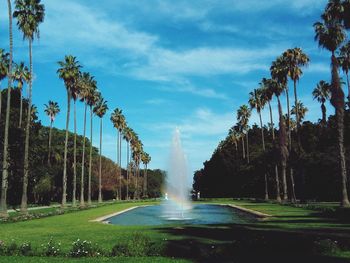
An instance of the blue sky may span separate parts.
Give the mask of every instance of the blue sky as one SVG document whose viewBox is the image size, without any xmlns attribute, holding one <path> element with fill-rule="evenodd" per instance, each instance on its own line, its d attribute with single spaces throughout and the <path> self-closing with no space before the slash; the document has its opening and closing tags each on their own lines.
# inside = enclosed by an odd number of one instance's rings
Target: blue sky
<svg viewBox="0 0 350 263">
<path fill-rule="evenodd" d="M 46 11 L 45 21 L 40 27 L 40 40 L 35 42 L 33 54 L 35 78 L 33 89 L 33 101 L 37 105 L 42 123 L 48 125 L 48 119 L 43 112 L 43 106 L 49 99 L 59 101 L 62 111 L 54 125 L 59 128 L 65 128 L 66 92 L 62 82 L 56 75 L 57 63 L 67 54 L 75 55 L 87 71 L 95 76 L 100 90 L 111 108 L 122 107 L 129 125 L 139 134 L 145 149 L 152 157 L 151 168 L 166 169 L 170 143 L 175 126 L 180 128 L 184 147 L 191 171 L 201 168 L 203 162 L 209 158 L 220 140 L 224 138 L 230 126 L 234 125 L 237 107 L 247 102 L 249 92 L 256 87 L 262 78 L 269 76 L 269 67 L 272 61 L 285 50 L 297 46 L 302 48 L 311 58 L 311 65 L 305 70 L 298 86 L 300 98 L 309 109 L 306 119 L 316 121 L 321 114 L 319 105 L 312 100 L 311 92 L 320 79 L 329 80 L 329 53 L 319 48 L 314 40 L 313 23 L 318 20 L 327 0 L 272 0 L 268 1 L 254 0 L 237 1 L 233 0 L 176 0 L 140 0 L 136 1 L 116 0 L 44 0 Z M 116 134 L 109 120 L 111 110 L 105 119 L 104 128 L 104 154 L 114 160 L 116 152 L 115 148 Z M 22 36 L 15 27 L 14 60 L 27 62 L 27 43 L 22 41 Z M 8 49 L 7 10 L 4 5 L 0 10 L 0 47 Z M 82 133 L 83 104 L 78 104 L 78 130 Z M 94 122 L 94 144 L 98 146 L 98 118 Z M 258 121 L 257 115 L 253 114 L 251 124 Z M 268 114 L 264 111 L 263 120 L 268 122 Z"/>
</svg>

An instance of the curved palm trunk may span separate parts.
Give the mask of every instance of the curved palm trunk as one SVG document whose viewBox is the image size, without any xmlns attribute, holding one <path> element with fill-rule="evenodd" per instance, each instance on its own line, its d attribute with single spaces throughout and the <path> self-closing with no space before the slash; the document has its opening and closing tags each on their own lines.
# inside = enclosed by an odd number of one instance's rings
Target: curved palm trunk
<svg viewBox="0 0 350 263">
<path fill-rule="evenodd" d="M 69 89 L 67 89 L 67 107 L 66 126 L 65 142 L 64 155 L 64 162 L 63 179 L 62 196 L 62 200 L 61 207 L 64 208 L 66 207 L 67 187 L 67 159 L 68 145 L 69 129 L 69 125 L 70 109 L 71 95 Z"/>
<path fill-rule="evenodd" d="M 20 88 L 20 109 L 19 122 L 19 126 L 17 127 L 21 128 L 22 126 L 22 118 L 23 112 L 22 114 L 23 110 L 23 100 L 22 95 L 22 91 Z"/>
<path fill-rule="evenodd" d="M 52 134 L 53 120 L 51 120 L 50 123 L 49 135 L 48 144 L 48 160 L 47 162 L 49 167 L 51 164 L 51 146 Z"/>
<path fill-rule="evenodd" d="M 261 131 L 262 143 L 263 151 L 265 152 L 266 149 L 265 146 L 264 134 L 262 118 L 261 113 L 261 111 L 258 111 L 260 123 Z M 268 190 L 268 184 L 267 175 L 265 172 L 264 177 L 264 183 L 265 189 L 264 187 L 265 193 L 265 200 L 268 200 L 269 199 Z"/>
<path fill-rule="evenodd" d="M 286 142 L 286 130 L 283 118 L 283 115 L 282 108 L 279 96 L 277 96 L 278 103 L 279 119 L 279 141 L 281 160 L 282 175 L 283 195 L 283 200 L 287 200 L 288 199 L 287 188 L 286 171 L 288 155 L 287 143 Z"/>
<path fill-rule="evenodd" d="M 9 73 L 8 82 L 7 100 L 6 111 L 5 127 L 4 138 L 3 160 L 2 181 L 1 191 L 0 210 L 0 217 L 4 217 L 4 218 L 8 217 L 7 206 L 7 200 L 8 178 L 8 171 L 9 167 L 8 154 L 8 135 L 9 131 L 10 113 L 10 109 L 12 81 L 12 75 Z M 9 39 L 10 51 L 9 72 L 12 73 L 13 48 L 12 22 L 12 12 L 11 1 L 7 0 L 8 5 L 9 25 Z"/>
<path fill-rule="evenodd" d="M 127 161 L 126 165 L 127 163 L 126 169 L 127 167 L 127 177 L 126 192 L 126 200 L 129 200 L 129 142 L 127 140 Z"/>
<path fill-rule="evenodd" d="M 281 202 L 280 192 L 280 188 L 279 177 L 278 168 L 276 164 L 275 167 L 275 173 L 276 191 L 276 200 L 277 202 Z M 272 133 L 272 139 L 274 143 L 275 141 L 275 136 L 274 125 L 273 121 L 272 110 L 271 105 L 269 100 L 268 102 L 270 114 L 271 129 Z"/>
<path fill-rule="evenodd" d="M 73 189 L 72 202 L 72 206 L 75 207 L 76 205 L 76 188 L 77 174 L 76 161 L 77 151 L 76 147 L 77 143 L 77 134 L 76 127 L 77 129 L 76 116 L 76 101 L 74 98 L 74 154 L 73 159 L 74 157 L 73 164 Z"/>
<path fill-rule="evenodd" d="M 29 167 L 29 145 L 31 120 L 32 100 L 32 78 L 30 78 L 29 83 L 28 105 L 27 114 L 27 118 L 25 138 L 25 142 L 24 163 L 24 170 L 23 183 L 23 187 L 21 205 L 21 213 L 27 214 L 27 191 L 28 187 Z M 33 76 L 32 49 L 32 42 L 30 38 L 29 40 L 29 49 L 30 71 L 30 76 Z"/>
<path fill-rule="evenodd" d="M 91 182 L 92 164 L 92 142 L 93 136 L 92 138 L 93 128 L 93 115 L 92 106 L 90 106 L 90 147 L 89 162 L 89 166 L 88 183 L 88 205 L 91 205 Z"/>
<path fill-rule="evenodd" d="M 340 162 L 341 182 L 342 194 L 341 207 L 350 207 L 350 203 L 348 198 L 347 185 L 346 163 L 344 143 L 344 107 L 345 109 L 344 100 L 344 94 L 341 87 L 340 82 L 338 71 L 338 65 L 337 60 L 333 51 L 332 56 L 332 74 L 331 97 L 331 104 L 335 107 L 336 111 L 336 117 L 338 137 L 338 143 Z"/>
<path fill-rule="evenodd" d="M 80 205 L 81 207 L 85 206 L 84 193 L 84 186 L 85 168 L 85 153 L 86 135 L 86 119 L 87 105 L 85 101 L 84 114 L 84 119 L 83 138 L 83 146 L 82 153 L 81 172 L 81 176 L 80 199 Z"/>
<path fill-rule="evenodd" d="M 103 127 L 102 122 L 102 118 L 100 118 L 100 146 L 99 167 L 99 189 L 98 202 L 101 203 L 102 203 L 102 129 Z"/>
<path fill-rule="evenodd" d="M 247 130 L 246 138 L 247 150 L 246 148 L 247 163 L 249 164 L 250 163 L 249 152 L 249 140 L 248 135 L 249 131 Z"/>
</svg>

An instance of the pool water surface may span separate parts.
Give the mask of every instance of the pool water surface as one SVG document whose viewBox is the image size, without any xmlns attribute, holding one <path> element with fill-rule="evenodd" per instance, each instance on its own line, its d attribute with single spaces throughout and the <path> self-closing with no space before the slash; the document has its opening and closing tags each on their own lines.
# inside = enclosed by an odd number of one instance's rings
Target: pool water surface
<svg viewBox="0 0 350 263">
<path fill-rule="evenodd" d="M 145 206 L 136 208 L 105 220 L 105 222 L 116 225 L 123 225 L 127 226 L 134 225 L 163 225 L 172 224 L 195 225 L 228 224 L 242 224 L 251 222 L 256 220 L 254 216 L 251 215 L 231 207 L 222 205 L 200 204 L 194 204 L 191 211 L 186 214 L 186 218 L 181 220 L 169 220 L 163 217 L 162 218 L 163 210 L 162 205 Z"/>
</svg>

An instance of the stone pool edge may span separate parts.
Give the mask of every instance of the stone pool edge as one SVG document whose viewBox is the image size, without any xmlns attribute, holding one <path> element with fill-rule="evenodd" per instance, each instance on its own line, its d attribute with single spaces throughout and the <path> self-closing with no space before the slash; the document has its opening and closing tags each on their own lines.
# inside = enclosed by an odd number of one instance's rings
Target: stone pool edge
<svg viewBox="0 0 350 263">
<path fill-rule="evenodd" d="M 100 217 L 97 218 L 92 220 L 89 220 L 89 222 L 100 222 L 104 224 L 109 224 L 109 221 L 105 221 L 110 218 L 124 213 L 140 207 L 147 207 L 152 205 L 141 205 L 139 206 L 135 206 L 119 211 L 112 214 L 107 215 Z"/>
<path fill-rule="evenodd" d="M 273 216 L 271 215 L 254 210 L 253 210 L 236 205 L 232 204 L 220 204 L 222 205 L 231 207 L 244 212 L 255 215 L 257 217 L 263 219 L 268 218 Z"/>
</svg>

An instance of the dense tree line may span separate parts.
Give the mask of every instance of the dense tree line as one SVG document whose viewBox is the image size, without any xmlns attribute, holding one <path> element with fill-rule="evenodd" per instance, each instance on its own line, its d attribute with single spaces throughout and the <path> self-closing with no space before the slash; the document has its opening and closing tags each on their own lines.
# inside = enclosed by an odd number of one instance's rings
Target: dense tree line
<svg viewBox="0 0 350 263">
<path fill-rule="evenodd" d="M 348 195 L 347 158 L 346 154 L 349 114 L 346 110 L 345 103 L 345 96 L 343 91 L 340 70 L 344 75 L 349 92 L 348 97 L 350 107 L 350 86 L 348 74 L 350 67 L 350 42 L 346 42 L 347 38 L 347 32 L 350 28 L 350 2 L 346 0 L 329 0 L 319 22 L 314 23 L 315 39 L 320 47 L 331 52 L 331 65 L 330 84 L 321 79 L 312 93 L 314 99 L 321 103 L 322 117 L 320 123 L 302 122 L 308 109 L 298 99 L 297 90 L 297 84 L 303 74 L 303 68 L 309 64 L 309 56 L 299 47 L 286 50 L 272 62 L 270 69 L 270 77 L 261 79 L 260 86 L 249 94 L 248 105 L 242 105 L 237 112 L 237 123 L 230 129 L 228 137 L 219 144 L 210 161 L 204 163 L 204 169 L 196 172 L 194 186 L 196 190 L 201 190 L 204 195 L 219 195 L 221 185 L 223 189 L 221 195 L 256 196 L 261 196 L 261 188 L 265 200 L 272 198 L 278 202 L 289 200 L 296 203 L 298 196 L 302 203 L 308 198 L 322 199 L 326 198 L 334 200 L 337 195 L 342 207 L 350 207 Z M 271 102 L 274 98 L 277 102 L 278 110 L 278 130 L 275 130 L 272 114 Z M 263 126 L 261 111 L 268 105 L 270 115 L 270 122 L 267 128 Z M 254 108 L 259 116 L 260 126 L 249 127 L 249 120 Z M 335 110 L 335 114 L 326 122 L 326 110 L 325 103 L 328 99 Z M 294 105 L 290 103 L 290 91 L 292 85 L 294 96 Z M 242 155 L 238 155 L 238 149 L 241 144 Z M 284 98 L 287 113 L 283 113 Z M 311 188 L 326 190 L 326 194 Z M 231 190 L 224 184 L 231 182 Z M 323 154 L 328 154 L 327 160 Z M 332 188 L 336 184 L 338 189 Z M 212 181 L 215 176 L 217 181 Z M 271 188 L 273 193 L 271 197 Z"/>
<path fill-rule="evenodd" d="M 36 108 L 32 103 L 33 75 L 33 41 L 40 37 L 40 24 L 44 22 L 45 14 L 45 7 L 40 0 L 14 0 L 14 12 L 11 1 L 7 0 L 8 9 L 9 49 L 8 54 L 4 49 L 0 48 L 0 82 L 7 79 L 8 83 L 5 102 L 2 98 L 4 93 L 0 92 L 0 116 L 3 120 L 2 159 L 1 194 L 0 201 L 0 217 L 8 217 L 7 205 L 8 199 L 9 182 L 13 180 L 11 167 L 12 163 L 23 162 L 21 182 L 22 183 L 21 212 L 27 214 L 29 184 L 32 176 L 33 170 L 36 166 L 30 167 L 33 156 L 32 145 L 37 143 L 35 132 L 32 128 L 31 117 L 26 118 L 22 123 L 23 115 L 35 117 Z M 91 204 L 93 195 L 92 190 L 93 185 L 92 166 L 96 150 L 92 148 L 93 132 L 93 118 L 96 116 L 100 118 L 100 136 L 98 182 L 98 203 L 102 202 L 102 139 L 103 118 L 108 110 L 107 102 L 99 91 L 96 79 L 88 72 L 82 71 L 82 66 L 75 56 L 67 55 L 58 64 L 57 75 L 62 80 L 67 93 L 66 127 L 64 141 L 64 148 L 59 157 L 63 159 L 61 194 L 61 208 L 65 209 L 68 197 L 72 200 L 72 205 L 76 207 L 78 192 L 77 184 L 80 178 L 80 206 L 85 207 L 85 196 L 87 196 L 87 205 Z M 116 175 L 118 179 L 118 189 L 116 193 L 117 199 L 129 199 L 129 184 L 134 174 L 136 187 L 133 194 L 134 198 L 148 198 L 147 179 L 147 166 L 151 160 L 151 156 L 144 151 L 143 145 L 136 132 L 128 126 L 122 111 L 116 107 L 111 116 L 112 123 L 118 132 L 117 147 L 117 167 Z M 10 154 L 11 141 L 13 136 L 10 130 L 14 117 L 10 115 L 13 110 L 11 104 L 11 97 L 14 87 L 18 93 L 19 111 L 18 129 L 25 133 L 24 146 L 22 150 L 23 158 L 19 155 Z M 28 53 L 29 69 L 24 62 L 15 63 L 13 56 L 13 18 L 15 18 L 18 29 L 23 35 L 23 40 L 28 41 Z M 53 125 L 56 116 L 60 111 L 59 104 L 50 100 L 44 112 L 50 117 L 49 139 L 47 157 L 48 170 L 53 167 L 51 160 L 55 156 L 52 151 L 54 146 L 52 141 Z M 78 157 L 78 136 L 77 132 L 76 107 L 77 101 L 84 102 L 84 125 L 82 141 L 82 154 Z M 127 142 L 126 189 L 122 190 L 122 177 L 121 150 L 123 139 Z M 86 145 L 87 109 L 89 109 L 90 131 L 90 144 Z M 73 102 L 73 114 L 74 134 L 72 138 L 69 128 L 72 100 Z M 73 177 L 69 179 L 70 165 L 69 160 L 71 153 L 71 144 L 73 144 Z M 23 100 L 22 91 L 25 84 L 27 85 L 26 103 L 27 107 L 23 108 Z M 141 181 L 140 163 L 144 163 L 144 180 Z M 78 171 L 79 164 L 81 172 L 79 178 Z M 72 181 L 72 189 L 69 189 L 70 181 Z M 47 185 L 50 180 L 43 180 Z M 88 154 L 87 160 L 85 157 L 87 150 Z M 87 183 L 87 192 L 84 188 Z M 6 113 L 2 117 L 2 112 Z M 35 180 L 35 185 L 39 182 Z M 88 175 L 86 180 L 86 171 Z"/>
<path fill-rule="evenodd" d="M 63 155 L 64 151 L 65 131 L 45 126 L 38 119 L 35 109 L 31 114 L 30 136 L 29 161 L 29 168 L 31 172 L 28 183 L 28 202 L 32 204 L 48 204 L 51 202 L 60 202 L 62 194 Z M 9 168 L 8 203 L 12 206 L 17 206 L 21 204 L 23 173 L 23 154 L 25 142 L 25 132 L 19 126 L 21 104 L 25 113 L 28 108 L 28 100 L 24 98 L 20 99 L 21 93 L 19 89 L 12 90 L 11 102 L 9 146 Z M 107 200 L 115 199 L 117 195 L 119 187 L 123 189 L 123 198 L 125 197 L 127 185 L 127 171 L 122 168 L 122 175 L 121 186 L 117 176 L 120 167 L 108 158 L 101 156 L 102 190 L 102 197 Z M 164 180 L 165 172 L 158 170 L 148 170 L 148 174 L 147 195 L 151 198 L 155 198 L 161 196 L 161 186 Z M 74 163 L 74 133 L 69 133 L 69 140 L 67 156 L 67 181 L 71 183 L 67 184 L 68 199 L 72 200 L 74 169 L 73 165 Z M 99 165 L 100 159 L 97 147 L 92 147 L 92 178 L 91 180 L 92 198 L 96 200 L 99 194 Z M 77 136 L 76 158 L 81 160 L 83 149 L 83 136 Z M 129 194 L 134 198 L 135 188 L 135 180 L 134 173 L 130 172 Z M 1 120 L 5 115 L 5 111 L 7 96 L 7 89 L 2 90 L 2 107 Z M 0 147 L 3 147 L 4 126 L 4 122 L 0 122 Z M 144 171 L 141 169 L 139 180 L 141 186 L 144 181 Z M 79 190 L 81 183 L 80 177 L 77 177 L 77 187 Z M 82 167 L 79 163 L 77 166 L 77 173 L 80 174 Z M 86 148 L 90 147 L 90 140 L 86 138 Z M 86 157 L 85 166 L 88 166 L 89 161 Z M 26 114 L 23 114 L 23 121 L 26 122 Z M 80 199 L 80 191 L 75 198 Z M 87 189 L 84 189 L 84 194 L 87 195 Z M 51 137 L 51 147 L 48 146 Z M 84 179 L 87 179 L 88 174 L 85 174 Z M 51 117 L 47 119 L 51 124 Z M 0 158 L 4 157 L 0 151 Z M 49 107 L 50 103 L 47 105 L 46 112 Z"/>
<path fill-rule="evenodd" d="M 201 192 L 201 197 L 251 197 L 265 199 L 265 188 L 264 175 L 267 174 L 268 186 L 268 191 L 272 199 L 276 194 L 275 173 L 274 169 L 275 165 L 279 163 L 279 149 L 274 143 L 272 137 L 272 133 L 268 127 L 264 126 L 266 150 L 265 153 L 261 146 L 261 128 L 254 124 L 249 131 L 250 164 L 242 157 L 242 144 L 236 144 L 232 141 L 230 133 L 219 145 L 210 159 L 204 163 L 204 168 L 196 172 L 194 178 L 194 189 Z M 299 197 L 303 194 L 307 200 L 330 201 L 338 201 L 341 197 L 341 193 L 339 190 L 341 183 L 339 162 L 337 154 L 337 146 L 335 142 L 337 137 L 335 116 L 330 116 L 325 126 L 321 122 L 315 123 L 307 121 L 302 123 L 300 128 L 301 138 L 301 143 L 305 153 L 302 157 L 291 161 L 296 170 L 295 175 L 295 186 L 296 196 Z M 345 111 L 345 142 L 346 152 L 350 151 L 350 110 Z M 287 184 L 291 186 L 291 182 L 288 176 Z M 292 130 L 292 137 L 295 138 L 295 130 Z M 301 172 L 303 173 L 305 181 L 303 188 L 303 178 Z M 346 162 L 350 162 L 349 155 Z M 279 174 L 281 174 L 281 169 L 279 166 Z M 277 128 L 275 132 L 278 137 Z"/>
</svg>

